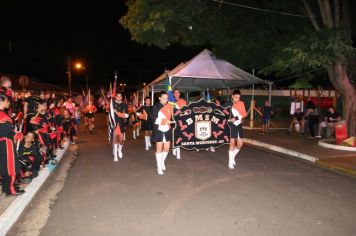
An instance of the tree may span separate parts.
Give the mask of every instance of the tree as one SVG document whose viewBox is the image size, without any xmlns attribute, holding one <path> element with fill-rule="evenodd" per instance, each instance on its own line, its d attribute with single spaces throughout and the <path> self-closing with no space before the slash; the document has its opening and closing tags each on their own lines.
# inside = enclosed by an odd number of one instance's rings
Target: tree
<svg viewBox="0 0 356 236">
<path fill-rule="evenodd" d="M 120 19 L 120 23 L 129 30 L 132 36 L 132 40 L 164 48 L 176 43 L 188 46 L 197 45 L 210 45 L 213 49 L 214 53 L 245 68 L 261 68 L 260 72 L 269 73 L 286 74 L 295 73 L 311 69 L 325 67 L 331 82 L 335 88 L 342 96 L 344 116 L 348 123 L 350 136 L 355 134 L 355 118 L 356 90 L 355 85 L 350 78 L 349 68 L 350 62 L 355 54 L 355 50 L 352 46 L 351 35 L 352 36 L 349 0 L 301 0 L 297 1 L 275 0 L 265 1 L 257 0 L 239 1 L 240 4 L 262 9 L 269 9 L 274 11 L 292 13 L 294 16 L 254 10 L 227 5 L 225 1 L 217 2 L 206 0 L 127 0 L 128 13 Z"/>
</svg>

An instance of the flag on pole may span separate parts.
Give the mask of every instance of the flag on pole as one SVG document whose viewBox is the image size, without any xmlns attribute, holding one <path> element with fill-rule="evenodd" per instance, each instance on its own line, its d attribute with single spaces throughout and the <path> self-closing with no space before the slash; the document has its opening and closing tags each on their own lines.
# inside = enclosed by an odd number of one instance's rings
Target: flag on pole
<svg viewBox="0 0 356 236">
<path fill-rule="evenodd" d="M 175 101 L 172 88 L 171 85 L 171 77 L 169 76 L 167 76 L 167 88 L 168 98 L 168 102 L 173 105 L 175 105 Z"/>
<path fill-rule="evenodd" d="M 88 103 L 90 107 L 91 104 L 91 96 L 90 89 L 89 87 L 88 94 Z"/>
<path fill-rule="evenodd" d="M 112 85 L 110 81 L 110 83 L 109 90 L 107 94 L 107 98 L 110 98 L 112 94 Z"/>
<path fill-rule="evenodd" d="M 206 91 L 206 100 L 207 102 L 211 102 L 211 99 L 210 94 L 208 88 Z"/>
<path fill-rule="evenodd" d="M 109 121 L 108 134 L 108 139 L 109 143 L 113 141 L 114 133 L 116 125 L 115 118 L 115 112 L 113 106 L 114 99 L 116 96 L 116 90 L 117 76 L 117 72 L 115 72 L 115 79 L 113 87 L 111 90 L 110 107 L 108 117 Z M 111 88 L 111 84 L 110 82 L 110 86 Z"/>
</svg>

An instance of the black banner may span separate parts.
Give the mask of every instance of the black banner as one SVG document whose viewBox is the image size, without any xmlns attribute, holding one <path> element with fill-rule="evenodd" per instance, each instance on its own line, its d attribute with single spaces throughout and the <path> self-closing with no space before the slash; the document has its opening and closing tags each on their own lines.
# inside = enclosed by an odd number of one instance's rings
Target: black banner
<svg viewBox="0 0 356 236">
<path fill-rule="evenodd" d="M 230 109 L 219 106 L 214 103 L 206 102 L 203 98 L 197 102 L 193 102 L 179 110 L 174 109 L 174 119 L 176 123 L 173 133 L 173 147 L 182 147 L 189 150 L 195 149 L 200 150 L 205 150 L 212 147 L 217 148 L 224 144 L 229 143 L 230 135 L 230 130 L 228 123 Z"/>
</svg>

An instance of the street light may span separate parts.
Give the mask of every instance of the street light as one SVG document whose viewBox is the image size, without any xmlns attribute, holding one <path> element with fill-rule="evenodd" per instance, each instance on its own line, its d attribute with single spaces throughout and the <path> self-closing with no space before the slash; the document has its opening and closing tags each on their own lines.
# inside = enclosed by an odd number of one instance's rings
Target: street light
<svg viewBox="0 0 356 236">
<path fill-rule="evenodd" d="M 79 70 L 84 69 L 82 64 L 79 62 L 78 61 L 75 65 L 75 68 Z"/>
<path fill-rule="evenodd" d="M 75 68 L 79 71 L 84 70 L 86 69 L 84 65 L 80 62 L 78 62 L 75 64 Z M 86 82 L 86 90 L 88 93 L 88 74 L 87 72 L 85 76 Z"/>
</svg>

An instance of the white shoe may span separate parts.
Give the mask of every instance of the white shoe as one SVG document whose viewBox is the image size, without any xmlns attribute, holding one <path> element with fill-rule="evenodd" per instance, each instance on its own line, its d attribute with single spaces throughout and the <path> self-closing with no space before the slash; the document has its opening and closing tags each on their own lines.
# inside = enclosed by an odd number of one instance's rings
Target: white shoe
<svg viewBox="0 0 356 236">
<path fill-rule="evenodd" d="M 117 154 L 115 155 L 114 156 L 114 162 L 118 162 L 118 158 Z"/>
<path fill-rule="evenodd" d="M 161 156 L 162 158 L 162 153 L 156 153 L 156 158 L 157 168 L 157 172 L 159 175 L 163 175 L 164 174 L 162 168 L 162 160 Z"/>
<path fill-rule="evenodd" d="M 164 172 L 166 169 L 165 163 L 166 157 L 167 159 L 168 152 L 162 152 L 161 155 L 161 167 Z"/>
<path fill-rule="evenodd" d="M 122 150 L 123 146 L 124 145 L 118 144 L 118 155 L 120 159 L 123 158 Z"/>
<path fill-rule="evenodd" d="M 172 153 L 175 157 L 177 155 L 176 148 L 173 148 L 172 151 Z"/>
<path fill-rule="evenodd" d="M 234 157 L 234 151 L 230 151 L 228 152 L 229 154 L 229 161 L 228 166 L 230 169 L 234 169 L 233 161 Z"/>
</svg>

